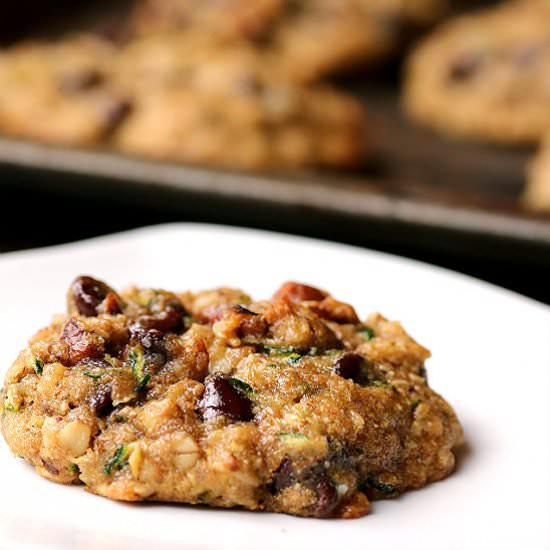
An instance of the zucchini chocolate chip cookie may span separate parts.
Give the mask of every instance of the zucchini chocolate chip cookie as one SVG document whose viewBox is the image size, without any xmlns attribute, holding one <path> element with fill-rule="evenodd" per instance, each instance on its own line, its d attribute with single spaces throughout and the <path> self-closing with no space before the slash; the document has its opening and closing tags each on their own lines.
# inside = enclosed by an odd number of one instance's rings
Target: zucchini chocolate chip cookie
<svg viewBox="0 0 550 550">
<path fill-rule="evenodd" d="M 456 136 L 505 144 L 536 143 L 550 125 L 550 0 L 520 0 L 505 3 L 476 14 L 463 16 L 444 24 L 414 52 L 409 62 L 404 100 L 405 108 L 412 118 L 443 133 Z"/>
<path fill-rule="evenodd" d="M 370 499 L 391 497 L 449 475 L 454 465 L 453 449 L 462 442 L 462 429 L 451 407 L 427 385 L 424 363 L 430 353 L 408 336 L 401 326 L 374 313 L 362 324 L 352 307 L 315 288 L 295 283 L 285 283 L 270 300 L 254 301 L 241 290 L 223 288 L 195 293 L 175 294 L 159 290 L 131 288 L 120 295 L 104 283 L 88 277 L 78 277 L 68 291 L 68 313 L 55 317 L 51 325 L 37 333 L 9 370 L 2 393 L 1 430 L 13 453 L 29 461 L 43 477 L 62 483 L 83 483 L 93 492 L 113 499 L 171 501 L 289 513 L 303 516 L 353 518 L 368 513 Z"/>
</svg>

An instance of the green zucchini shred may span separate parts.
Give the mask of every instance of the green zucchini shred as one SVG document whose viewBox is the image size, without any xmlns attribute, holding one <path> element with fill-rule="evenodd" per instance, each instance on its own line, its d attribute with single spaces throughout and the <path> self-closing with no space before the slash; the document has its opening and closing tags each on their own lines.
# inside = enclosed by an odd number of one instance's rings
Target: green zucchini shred
<svg viewBox="0 0 550 550">
<path fill-rule="evenodd" d="M 43 371 L 44 365 L 43 361 L 39 358 L 35 358 L 34 360 L 34 364 L 33 366 L 35 371 L 38 376 L 42 375 Z"/>
<path fill-rule="evenodd" d="M 243 393 L 248 396 L 253 396 L 256 392 L 250 385 L 243 381 L 237 378 L 231 377 L 228 380 L 229 384 L 235 389 Z"/>
<path fill-rule="evenodd" d="M 101 377 L 101 373 L 93 373 L 89 371 L 83 371 L 83 375 L 93 379 L 98 379 Z"/>
<path fill-rule="evenodd" d="M 361 335 L 362 335 L 364 340 L 368 341 L 372 340 L 375 336 L 374 330 L 372 328 L 364 326 L 360 331 Z"/>
<path fill-rule="evenodd" d="M 126 459 L 128 455 L 128 450 L 126 445 L 120 444 L 114 454 L 105 464 L 103 470 L 106 475 L 110 475 L 114 469 L 119 470 L 128 464 L 128 462 Z"/>
<path fill-rule="evenodd" d="M 145 360 L 143 350 L 139 347 L 134 347 L 128 352 L 128 357 L 132 371 L 137 383 L 135 389 L 135 391 L 139 393 L 145 389 L 150 379 L 150 374 L 145 371 Z"/>
<path fill-rule="evenodd" d="M 386 494 L 393 494 L 396 490 L 396 486 L 389 484 L 385 484 L 381 482 L 373 475 L 369 475 L 366 482 L 367 486 L 381 493 Z"/>
</svg>

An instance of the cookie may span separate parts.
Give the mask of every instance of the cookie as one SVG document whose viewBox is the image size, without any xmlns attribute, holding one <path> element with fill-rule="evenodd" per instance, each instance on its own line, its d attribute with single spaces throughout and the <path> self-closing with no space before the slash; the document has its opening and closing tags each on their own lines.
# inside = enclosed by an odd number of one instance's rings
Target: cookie
<svg viewBox="0 0 550 550">
<path fill-rule="evenodd" d="M 281 170 L 314 166 L 350 167 L 361 163 L 367 152 L 365 115 L 362 106 L 350 96 L 323 85 L 306 86 L 293 83 L 275 70 L 264 55 L 247 43 L 220 44 L 193 34 L 186 33 L 151 37 L 131 44 L 120 57 L 121 72 L 136 94 L 134 110 L 113 136 L 113 145 L 124 152 L 168 160 L 238 169 Z"/>
<path fill-rule="evenodd" d="M 302 82 L 315 80 L 332 73 L 341 71 L 355 64 L 376 61 L 388 55 L 402 40 L 402 35 L 409 30 L 424 26 L 438 19 L 448 6 L 447 0 L 303 0 L 266 0 L 252 3 L 241 0 L 231 0 L 198 2 L 194 0 L 146 0 L 138 4 L 130 25 L 130 31 L 139 35 L 175 31 L 201 30 L 205 34 L 228 38 L 250 39 L 258 49 L 266 50 L 272 57 L 271 62 L 279 65 L 289 77 Z"/>
<path fill-rule="evenodd" d="M 184 30 L 202 28 L 209 34 L 229 38 L 258 38 L 264 34 L 269 27 L 273 19 L 280 13 L 284 6 L 284 0 L 255 0 L 251 2 L 247 0 L 143 0 L 137 2 L 130 16 L 128 26 L 130 35 L 141 36 L 178 30 Z"/>
<path fill-rule="evenodd" d="M 58 42 L 22 44 L 0 52 L 0 132 L 15 136 L 55 143 L 74 145 L 93 145 L 101 142 L 110 134 L 129 112 L 130 99 L 113 84 L 109 66 L 114 54 L 113 48 L 106 42 L 90 35 L 76 35 Z"/>
<path fill-rule="evenodd" d="M 312 81 L 335 72 L 340 72 L 359 62 L 367 62 L 384 56 L 394 45 L 394 34 L 390 26 L 368 15 L 363 9 L 361 2 L 354 0 L 305 0 L 301 2 L 287 2 L 286 9 L 274 26 L 271 33 L 268 48 L 273 52 L 283 71 L 296 81 Z"/>
<path fill-rule="evenodd" d="M 462 16 L 443 25 L 414 52 L 408 64 L 405 87 L 404 108 L 411 118 L 442 133 L 463 138 L 505 144 L 528 144 L 537 142 L 550 124 L 550 3 L 546 0 L 524 0 L 509 2 L 473 15 Z"/>
<path fill-rule="evenodd" d="M 550 211 L 550 133 L 548 133 L 540 148 L 536 156 L 529 166 L 528 173 L 527 185 L 522 198 L 523 204 L 529 209 L 537 211 Z"/>
<path fill-rule="evenodd" d="M 428 387 L 424 363 L 430 353 L 408 336 L 400 324 L 374 314 L 361 324 L 353 307 L 315 288 L 296 283 L 285 283 L 270 300 L 254 302 L 244 291 L 225 288 L 177 295 L 166 291 L 132 288 L 120 295 L 105 284 L 89 277 L 78 277 L 68 292 L 68 310 L 35 336 L 8 371 L 2 393 L 1 430 L 13 453 L 31 463 L 40 475 L 62 484 L 83 483 L 93 493 L 125 501 L 155 500 L 269 511 L 316 517 L 358 517 L 367 513 L 371 499 L 392 497 L 449 475 L 454 465 L 453 449 L 462 442 L 462 429 L 451 407 Z"/>
<path fill-rule="evenodd" d="M 402 43 L 404 34 L 412 29 L 421 27 L 439 18 L 449 4 L 444 0 L 427 0 L 418 2 L 414 0 L 304 0 L 300 2 L 287 2 L 285 11 L 273 27 L 269 46 L 278 58 L 286 73 L 300 81 L 312 81 L 333 73 L 342 71 L 358 64 L 374 63 L 385 58 Z"/>
</svg>

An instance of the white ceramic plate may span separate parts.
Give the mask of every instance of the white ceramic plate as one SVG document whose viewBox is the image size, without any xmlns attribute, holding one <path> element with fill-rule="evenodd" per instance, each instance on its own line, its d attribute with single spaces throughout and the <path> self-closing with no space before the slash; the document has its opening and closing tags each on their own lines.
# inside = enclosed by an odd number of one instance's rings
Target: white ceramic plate
<svg viewBox="0 0 550 550">
<path fill-rule="evenodd" d="M 2 375 L 33 331 L 48 323 L 52 313 L 63 309 L 66 288 L 76 274 L 92 274 L 119 288 L 131 283 L 176 289 L 197 289 L 220 285 L 242 286 L 257 297 L 267 297 L 283 280 L 294 279 L 315 284 L 356 305 L 362 317 L 374 309 L 403 322 L 410 333 L 434 352 L 428 366 L 431 385 L 451 402 L 463 423 L 469 445 L 455 474 L 446 480 L 387 502 L 375 502 L 371 515 L 355 521 L 304 519 L 280 515 L 157 504 L 127 504 L 114 502 L 87 493 L 80 487 L 58 486 L 37 476 L 23 461 L 12 457 L 3 441 L 0 445 L 0 548 L 78 548 L 86 549 L 165 548 L 261 550 L 280 549 L 350 550 L 359 549 L 550 549 L 550 309 L 523 297 L 447 271 L 395 257 L 349 247 L 255 231 L 196 225 L 169 225 L 53 248 L 0 256 L 0 362 Z"/>
</svg>

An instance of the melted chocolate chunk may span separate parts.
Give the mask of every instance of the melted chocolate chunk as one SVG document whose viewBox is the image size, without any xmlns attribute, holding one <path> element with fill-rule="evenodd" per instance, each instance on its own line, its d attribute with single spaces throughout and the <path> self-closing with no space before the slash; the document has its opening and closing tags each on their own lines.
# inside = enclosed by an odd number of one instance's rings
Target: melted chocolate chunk
<svg viewBox="0 0 550 550">
<path fill-rule="evenodd" d="M 100 386 L 90 398 L 89 400 L 89 404 L 96 416 L 101 417 L 108 415 L 113 410 L 112 393 L 110 386 Z"/>
<path fill-rule="evenodd" d="M 218 375 L 209 376 L 205 381 L 205 390 L 203 396 L 198 405 L 198 409 L 203 419 L 206 420 L 222 415 L 238 421 L 247 421 L 253 419 L 252 406 L 252 402 L 241 392 L 232 385 L 228 379 Z"/>
<path fill-rule="evenodd" d="M 117 293 L 111 289 L 108 285 L 98 280 L 88 276 L 79 276 L 72 284 L 69 290 L 68 299 L 68 308 L 70 313 L 75 312 L 88 317 L 100 315 L 100 313 L 113 314 L 117 314 L 122 312 L 122 302 Z"/>
<path fill-rule="evenodd" d="M 297 483 L 299 483 L 313 491 L 315 495 L 315 501 L 311 508 L 311 512 L 318 517 L 329 517 L 336 507 L 339 502 L 339 496 L 334 483 L 331 479 L 326 469 L 325 462 L 319 463 L 299 472 L 295 471 L 293 463 L 290 458 L 285 458 L 273 475 L 272 483 L 269 487 L 270 493 L 275 494 Z M 344 460 L 341 456 L 348 460 L 348 454 L 344 451 L 335 454 L 334 458 L 331 462 Z"/>
<path fill-rule="evenodd" d="M 314 514 L 320 517 L 327 517 L 331 515 L 339 501 L 338 493 L 334 484 L 327 476 L 320 478 L 315 484 L 313 489 L 316 496 L 316 501 L 312 510 Z"/>
<path fill-rule="evenodd" d="M 113 292 L 108 285 L 98 280 L 88 276 L 80 276 L 71 285 L 69 293 L 69 310 L 75 308 L 78 313 L 85 316 L 94 316 L 98 315 L 98 308 L 110 292 Z"/>
<path fill-rule="evenodd" d="M 165 334 L 159 330 L 152 328 L 146 328 L 141 324 L 139 320 L 129 325 L 130 344 L 140 343 L 143 348 L 147 364 L 159 367 L 163 366 L 167 360 L 167 352 L 165 342 Z"/>
<path fill-rule="evenodd" d="M 272 482 L 269 490 L 273 493 L 277 493 L 287 487 L 292 486 L 295 482 L 295 474 L 293 466 L 292 460 L 286 457 L 282 462 L 278 469 L 274 473 Z"/>
<path fill-rule="evenodd" d="M 162 333 L 173 332 L 181 332 L 184 327 L 184 318 L 187 314 L 186 310 L 179 300 L 174 297 L 164 301 L 160 301 L 151 307 L 150 313 L 139 316 L 136 321 L 144 330 L 155 330 Z"/>
<path fill-rule="evenodd" d="M 362 368 L 364 361 L 362 356 L 353 352 L 347 352 L 336 359 L 332 370 L 341 377 L 352 380 L 357 383 L 360 380 L 362 372 Z"/>
</svg>

